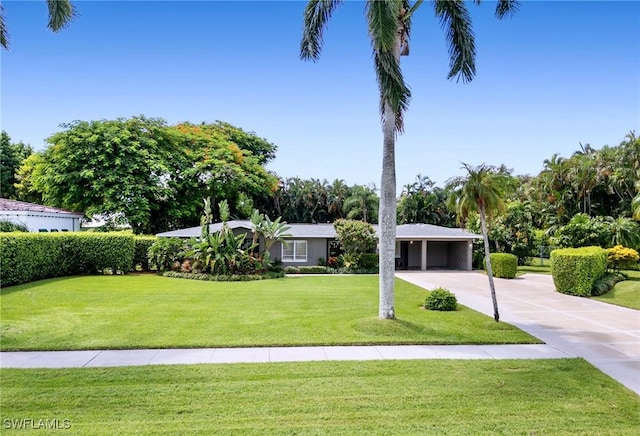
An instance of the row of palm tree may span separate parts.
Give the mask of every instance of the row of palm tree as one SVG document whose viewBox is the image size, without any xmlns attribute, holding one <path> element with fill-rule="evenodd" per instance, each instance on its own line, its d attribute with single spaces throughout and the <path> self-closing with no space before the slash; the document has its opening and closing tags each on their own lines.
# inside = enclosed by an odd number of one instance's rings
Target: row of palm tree
<svg viewBox="0 0 640 436">
<path fill-rule="evenodd" d="M 326 180 L 313 179 L 302 179 L 295 177 L 282 180 L 271 202 L 265 208 L 270 215 L 282 217 L 283 221 L 301 223 L 320 223 L 333 222 L 340 218 L 357 219 L 372 223 L 377 223 L 378 204 L 379 200 L 374 186 L 357 185 L 349 186 L 342 179 L 337 179 L 330 183 Z"/>
</svg>

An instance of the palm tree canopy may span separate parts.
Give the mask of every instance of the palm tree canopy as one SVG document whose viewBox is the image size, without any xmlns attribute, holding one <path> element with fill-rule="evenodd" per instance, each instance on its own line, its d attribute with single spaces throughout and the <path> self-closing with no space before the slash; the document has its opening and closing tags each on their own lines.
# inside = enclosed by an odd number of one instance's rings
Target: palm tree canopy
<svg viewBox="0 0 640 436">
<path fill-rule="evenodd" d="M 374 62 L 380 94 L 380 112 L 384 116 L 384 104 L 388 103 L 396 115 L 395 130 L 401 134 L 404 127 L 403 118 L 404 112 L 408 108 L 411 92 L 403 77 L 398 60 L 393 53 L 396 36 L 400 34 L 403 54 L 407 55 L 413 14 L 423 4 L 423 0 L 418 0 L 412 4 L 407 0 L 367 0 L 365 8 L 369 34 L 374 56 Z M 450 60 L 450 69 L 447 77 L 465 82 L 471 81 L 475 75 L 475 40 L 469 12 L 463 0 L 431 0 L 434 11 L 446 33 Z M 300 57 L 305 60 L 318 61 L 322 49 L 324 33 L 330 19 L 337 8 L 342 4 L 342 0 L 312 0 L 307 4 L 304 14 L 303 34 L 300 46 Z M 518 8 L 518 2 L 514 0 L 499 0 L 496 7 L 495 16 L 501 18 L 512 15 Z"/>
<path fill-rule="evenodd" d="M 47 0 L 48 12 L 49 19 L 47 27 L 54 32 L 57 32 L 67 27 L 72 20 L 77 14 L 76 10 L 70 0 Z M 9 36 L 5 21 L 4 8 L 0 4 L 0 45 L 7 51 L 9 47 Z"/>
<path fill-rule="evenodd" d="M 503 199 L 504 193 L 505 174 L 497 171 L 494 167 L 484 164 L 474 167 L 463 162 L 463 168 L 467 170 L 467 175 L 462 177 L 454 178 L 447 183 L 451 193 L 447 201 L 449 208 L 456 211 L 458 215 L 457 219 L 460 224 L 471 212 L 483 210 L 489 218 L 494 214 L 504 209 L 504 203 Z"/>
</svg>

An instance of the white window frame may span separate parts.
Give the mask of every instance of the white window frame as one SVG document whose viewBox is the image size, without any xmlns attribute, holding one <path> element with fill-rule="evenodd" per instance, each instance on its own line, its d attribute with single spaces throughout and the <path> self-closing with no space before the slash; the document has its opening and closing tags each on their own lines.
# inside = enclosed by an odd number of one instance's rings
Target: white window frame
<svg viewBox="0 0 640 436">
<path fill-rule="evenodd" d="M 287 240 L 282 243 L 281 258 L 282 262 L 288 262 L 292 263 L 299 262 L 307 262 L 308 256 L 308 240 Z M 302 247 L 304 244 L 304 256 L 298 254 L 298 249 Z M 285 255 L 285 249 L 286 249 L 292 253 Z"/>
</svg>

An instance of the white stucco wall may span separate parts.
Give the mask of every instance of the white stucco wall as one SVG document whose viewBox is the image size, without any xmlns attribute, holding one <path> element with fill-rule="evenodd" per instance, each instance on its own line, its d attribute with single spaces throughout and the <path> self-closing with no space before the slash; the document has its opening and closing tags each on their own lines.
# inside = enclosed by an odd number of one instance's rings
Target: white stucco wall
<svg viewBox="0 0 640 436">
<path fill-rule="evenodd" d="M 60 216 L 55 214 L 36 212 L 4 211 L 0 211 L 0 219 L 10 221 L 17 224 L 23 224 L 32 232 L 39 232 L 40 229 L 46 229 L 50 231 L 53 229 L 71 231 L 80 231 L 80 220 L 79 216 Z"/>
</svg>

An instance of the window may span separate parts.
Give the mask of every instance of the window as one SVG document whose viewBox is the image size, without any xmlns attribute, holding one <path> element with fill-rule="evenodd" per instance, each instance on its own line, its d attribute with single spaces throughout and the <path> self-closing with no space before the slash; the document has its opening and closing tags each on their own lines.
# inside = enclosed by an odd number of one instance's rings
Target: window
<svg viewBox="0 0 640 436">
<path fill-rule="evenodd" d="M 307 262 L 307 240 L 294 240 L 292 241 L 287 241 L 283 242 L 282 247 L 282 262 Z"/>
</svg>

